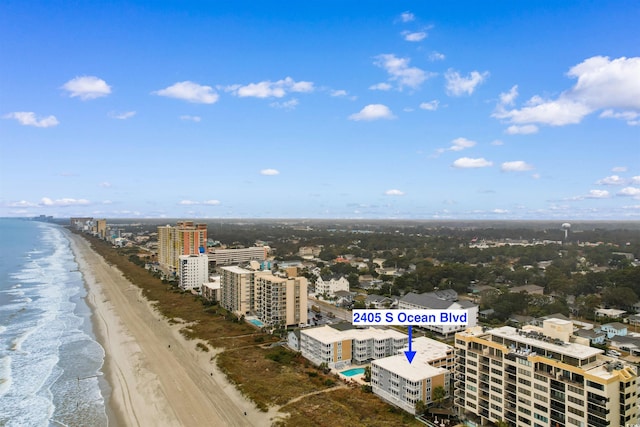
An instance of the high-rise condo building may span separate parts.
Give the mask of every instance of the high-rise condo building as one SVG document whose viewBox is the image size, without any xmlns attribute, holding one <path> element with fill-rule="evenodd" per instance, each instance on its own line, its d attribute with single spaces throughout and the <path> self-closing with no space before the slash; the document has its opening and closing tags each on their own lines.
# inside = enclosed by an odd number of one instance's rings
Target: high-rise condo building
<svg viewBox="0 0 640 427">
<path fill-rule="evenodd" d="M 180 271 L 179 272 L 179 285 L 182 289 L 189 290 L 196 288 L 201 288 L 204 283 L 208 282 L 208 258 L 206 254 L 202 253 L 195 255 L 181 255 L 179 258 Z"/>
<path fill-rule="evenodd" d="M 225 266 L 219 268 L 221 294 L 220 303 L 223 307 L 239 316 L 246 315 L 255 315 L 264 325 L 277 326 L 294 326 L 307 323 L 307 279 L 303 277 L 288 277 L 274 276 L 271 271 L 257 271 L 245 269 L 238 266 Z"/>
<path fill-rule="evenodd" d="M 199 254 L 202 247 L 206 252 L 207 234 L 207 224 L 196 224 L 191 221 L 182 221 L 177 223 L 175 227 L 168 225 L 158 227 L 158 261 L 161 267 L 171 273 L 179 274 L 179 257 L 182 255 L 190 255 Z"/>
<path fill-rule="evenodd" d="M 637 425 L 638 421 L 638 378 L 637 367 L 604 355 L 603 350 L 578 343 L 576 338 L 572 337 L 573 325 L 571 321 L 556 319 L 544 320 L 543 327 L 526 326 L 522 330 L 506 326 L 489 330 L 477 327 L 455 334 L 456 364 L 454 384 L 454 402 L 464 417 L 472 419 L 480 425 L 490 422 L 505 421 L 511 426 L 556 427 L 585 426 L 595 427 Z"/>
</svg>

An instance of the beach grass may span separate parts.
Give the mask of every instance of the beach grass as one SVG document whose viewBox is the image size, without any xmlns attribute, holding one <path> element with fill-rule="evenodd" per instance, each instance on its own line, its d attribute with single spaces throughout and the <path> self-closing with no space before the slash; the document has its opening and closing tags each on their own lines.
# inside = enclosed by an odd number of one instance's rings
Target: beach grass
<svg viewBox="0 0 640 427">
<path fill-rule="evenodd" d="M 374 394 L 362 392 L 359 388 L 341 388 L 309 396 L 281 408 L 281 412 L 289 413 L 289 417 L 283 420 L 277 421 L 274 425 L 278 427 L 330 427 L 341 425 L 353 427 L 358 426 L 367 426 L 394 427 L 399 425 L 406 426 L 424 426 L 411 415 L 404 411 L 387 404 Z"/>
<path fill-rule="evenodd" d="M 239 389 L 243 394 L 251 398 L 261 410 L 266 411 L 271 406 L 281 406 L 300 396 L 330 387 L 335 385 L 336 380 L 333 376 L 324 374 L 315 368 L 299 354 L 280 346 L 272 348 L 266 346 L 254 347 L 231 351 L 225 351 L 217 356 L 218 366 Z"/>
</svg>

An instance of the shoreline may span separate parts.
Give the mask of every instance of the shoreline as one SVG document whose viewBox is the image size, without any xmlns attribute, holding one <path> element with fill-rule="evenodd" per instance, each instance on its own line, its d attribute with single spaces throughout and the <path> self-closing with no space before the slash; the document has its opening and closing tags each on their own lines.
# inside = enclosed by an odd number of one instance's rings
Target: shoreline
<svg viewBox="0 0 640 427">
<path fill-rule="evenodd" d="M 215 425 L 220 426 L 270 426 L 273 413 L 260 411 L 231 384 L 212 359 L 218 349 L 203 352 L 196 349 L 197 340 L 188 340 L 179 333 L 184 324 L 171 324 L 154 309 L 153 305 L 142 296 L 142 291 L 126 279 L 118 269 L 106 263 L 104 259 L 91 249 L 88 240 L 64 230 L 83 277 L 87 292 L 86 301 L 92 312 L 91 318 L 95 337 L 106 353 L 101 371 L 111 389 L 111 396 L 104 396 L 109 427 L 162 425 L 167 426 Z"/>
</svg>

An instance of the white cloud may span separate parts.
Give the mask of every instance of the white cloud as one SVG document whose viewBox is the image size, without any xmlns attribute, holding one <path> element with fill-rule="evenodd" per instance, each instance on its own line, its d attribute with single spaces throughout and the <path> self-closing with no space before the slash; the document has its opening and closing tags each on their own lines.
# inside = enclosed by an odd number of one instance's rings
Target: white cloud
<svg viewBox="0 0 640 427">
<path fill-rule="evenodd" d="M 625 179 L 624 179 L 617 175 L 611 175 L 613 176 L 609 176 L 597 181 L 597 184 L 606 185 L 622 185 L 625 183 Z"/>
<path fill-rule="evenodd" d="M 53 200 L 53 199 L 46 197 L 42 197 L 40 205 L 50 207 L 56 206 L 54 207 L 64 207 L 82 205 L 87 205 L 91 203 L 88 200 L 84 199 L 65 198 Z"/>
<path fill-rule="evenodd" d="M 84 76 L 82 77 L 77 77 L 65 83 L 62 87 L 65 90 L 70 94 L 70 97 L 78 97 L 83 100 L 89 100 L 109 95 L 111 92 L 111 87 L 103 80 L 94 76 Z"/>
<path fill-rule="evenodd" d="M 187 115 L 183 115 L 179 117 L 181 119 L 179 120 L 187 121 L 200 122 L 202 117 L 198 116 Z"/>
<path fill-rule="evenodd" d="M 634 184 L 640 184 L 640 176 L 634 176 L 631 178 L 631 182 Z"/>
<path fill-rule="evenodd" d="M 22 200 L 15 202 L 11 202 L 7 204 L 7 207 L 20 208 L 38 207 L 38 204 L 30 202 L 23 200 Z"/>
<path fill-rule="evenodd" d="M 226 87 L 225 90 L 239 97 L 245 97 L 268 98 L 272 97 L 281 98 L 292 92 L 297 93 L 307 93 L 315 91 L 314 82 L 303 81 L 297 82 L 290 77 L 274 82 L 270 81 L 264 81 L 256 83 L 251 83 L 247 85 L 234 85 Z"/>
<path fill-rule="evenodd" d="M 629 186 L 624 188 L 617 193 L 617 195 L 622 196 L 629 197 L 640 198 L 640 188 L 634 187 Z"/>
<path fill-rule="evenodd" d="M 381 82 L 383 83 L 378 83 L 373 85 L 368 88 L 371 90 L 376 90 L 387 91 L 391 89 L 393 87 L 388 83 Z"/>
<path fill-rule="evenodd" d="M 423 40 L 427 37 L 427 33 L 423 31 L 416 32 L 412 32 L 406 31 L 401 34 L 403 35 L 405 40 L 407 41 L 414 42 L 418 42 Z"/>
<path fill-rule="evenodd" d="M 299 103 L 298 99 L 293 98 L 293 99 L 288 100 L 283 102 L 273 102 L 269 104 L 271 107 L 288 110 L 292 110 L 296 108 Z"/>
<path fill-rule="evenodd" d="M 431 100 L 433 101 L 425 102 L 424 102 L 420 104 L 420 108 L 426 110 L 430 111 L 434 111 L 438 109 L 439 103 L 439 101 L 437 100 Z"/>
<path fill-rule="evenodd" d="M 111 112 L 109 113 L 109 117 L 116 119 L 125 120 L 130 118 L 136 115 L 136 111 L 128 111 L 130 112 L 125 112 L 121 113 Z"/>
<path fill-rule="evenodd" d="M 533 169 L 533 166 L 523 161 L 509 161 L 511 162 L 506 162 L 502 163 L 501 168 L 501 170 L 505 172 L 518 171 L 528 171 Z"/>
<path fill-rule="evenodd" d="M 178 82 L 164 89 L 152 92 L 152 94 L 172 98 L 184 100 L 193 103 L 212 104 L 218 101 L 219 96 L 212 87 L 203 85 L 189 81 L 184 81 L 182 82 Z"/>
<path fill-rule="evenodd" d="M 429 60 L 433 62 L 437 61 L 441 61 L 445 59 L 446 57 L 444 54 L 436 51 L 434 51 L 428 56 Z"/>
<path fill-rule="evenodd" d="M 105 182 L 107 181 L 103 182 L 99 184 L 98 185 L 103 188 L 109 188 L 113 185 L 109 182 Z"/>
<path fill-rule="evenodd" d="M 579 123 L 583 117 L 591 112 L 590 108 L 581 103 L 565 99 L 559 99 L 555 101 L 546 101 L 538 99 L 532 99 L 529 105 L 520 109 L 515 109 L 508 111 L 499 106 L 492 116 L 497 118 L 504 119 L 516 124 L 535 123 L 547 124 L 554 126 L 560 126 Z"/>
<path fill-rule="evenodd" d="M 452 165 L 453 167 L 458 168 L 478 168 L 489 167 L 493 165 L 493 162 L 487 160 L 483 158 L 472 158 L 464 157 L 456 160 Z"/>
<path fill-rule="evenodd" d="M 34 112 L 12 112 L 3 116 L 3 118 L 8 119 L 14 119 L 18 121 L 21 125 L 27 126 L 31 126 L 44 128 L 56 126 L 60 123 L 55 116 L 51 115 L 50 116 L 38 119 Z"/>
<path fill-rule="evenodd" d="M 504 93 L 500 93 L 499 98 L 500 96 L 500 104 L 503 105 L 513 105 L 516 98 L 517 98 L 518 94 L 518 87 L 519 86 L 515 85 L 509 90 L 511 91 Z"/>
<path fill-rule="evenodd" d="M 476 87 L 482 83 L 488 78 L 489 74 L 487 71 L 481 73 L 477 71 L 473 71 L 466 77 L 461 76 L 459 72 L 450 69 L 445 73 L 446 85 L 446 91 L 451 96 L 471 95 L 475 91 Z"/>
<path fill-rule="evenodd" d="M 627 171 L 627 167 L 625 166 L 617 166 L 612 168 L 612 172 L 625 172 Z"/>
<path fill-rule="evenodd" d="M 640 124 L 640 120 L 638 120 L 640 113 L 633 111 L 629 111 L 615 112 L 611 109 L 607 109 L 600 114 L 599 118 L 612 118 L 616 119 L 625 120 L 629 126 L 634 126 Z"/>
<path fill-rule="evenodd" d="M 536 125 L 528 124 L 526 125 L 512 125 L 508 127 L 505 131 L 505 133 L 512 135 L 521 134 L 525 135 L 528 134 L 532 134 L 537 133 L 539 129 Z"/>
<path fill-rule="evenodd" d="M 610 195 L 608 191 L 604 190 L 590 190 L 589 194 L 585 197 L 589 198 L 600 199 L 604 198 L 608 198 Z"/>
<path fill-rule="evenodd" d="M 497 146 L 501 146 L 505 144 L 504 143 L 502 140 L 495 140 L 491 142 L 491 145 Z"/>
<path fill-rule="evenodd" d="M 461 151 L 467 148 L 471 148 L 477 144 L 476 142 L 462 137 L 460 137 L 453 140 L 452 141 L 452 145 L 449 149 L 449 150 L 454 151 Z"/>
<path fill-rule="evenodd" d="M 201 202 L 185 199 L 187 200 L 182 200 L 178 203 L 179 205 L 188 206 L 204 205 L 211 206 L 215 206 L 220 204 L 220 201 L 214 199 Z"/>
<path fill-rule="evenodd" d="M 385 69 L 390 76 L 390 80 L 398 83 L 398 89 L 402 90 L 405 86 L 414 89 L 418 88 L 426 79 L 435 75 L 435 73 L 428 73 L 416 67 L 410 67 L 409 64 L 410 60 L 407 58 L 399 58 L 392 54 L 382 54 L 377 56 L 374 62 L 375 65 Z"/>
<path fill-rule="evenodd" d="M 555 126 L 561 126 L 580 123 L 584 117 L 600 109 L 606 109 L 600 117 L 627 120 L 628 124 L 635 125 L 639 116 L 636 110 L 640 110 L 640 57 L 610 59 L 602 56 L 594 56 L 571 68 L 567 73 L 568 77 L 578 79 L 573 87 L 563 92 L 555 99 L 544 99 L 539 96 L 533 96 L 523 108 L 509 110 L 505 109 L 503 104 L 499 104 L 492 116 L 501 119 L 517 124 L 530 123 L 537 123 Z M 624 110 L 616 113 L 615 109 Z"/>
<path fill-rule="evenodd" d="M 396 189 L 392 189 L 385 191 L 385 195 L 392 196 L 403 196 L 405 193 L 403 191 Z"/>
<path fill-rule="evenodd" d="M 269 169 L 264 169 L 260 171 L 260 174 L 262 175 L 269 176 L 273 176 L 278 175 L 281 173 L 278 171 L 279 170 L 267 168 Z"/>
<path fill-rule="evenodd" d="M 349 116 L 349 120 L 358 121 L 370 121 L 382 119 L 392 119 L 396 118 L 388 107 L 382 104 L 369 104 L 363 108 L 360 112 L 353 114 Z"/>
<path fill-rule="evenodd" d="M 497 209 L 494 209 L 490 212 L 497 214 L 505 214 L 510 212 L 508 210 L 496 208 Z"/>
<path fill-rule="evenodd" d="M 346 90 L 332 90 L 330 94 L 333 97 L 340 97 L 347 96 L 348 94 Z"/>
<path fill-rule="evenodd" d="M 408 11 L 404 12 L 400 15 L 400 17 L 401 21 L 406 23 L 407 22 L 411 22 L 415 20 L 415 15 L 412 13 Z"/>
</svg>

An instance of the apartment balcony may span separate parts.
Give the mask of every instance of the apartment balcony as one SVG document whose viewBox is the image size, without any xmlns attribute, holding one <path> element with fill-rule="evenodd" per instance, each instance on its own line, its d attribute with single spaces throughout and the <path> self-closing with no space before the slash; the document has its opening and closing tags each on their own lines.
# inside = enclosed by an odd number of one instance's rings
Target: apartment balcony
<svg viewBox="0 0 640 427">
<path fill-rule="evenodd" d="M 587 418 L 588 422 L 588 426 L 591 427 L 607 427 L 611 425 L 611 421 L 597 417 L 595 417 L 590 414 L 589 413 Z"/>
<path fill-rule="evenodd" d="M 607 405 L 608 399 L 604 397 L 594 397 L 588 396 L 587 399 L 588 402 L 592 404 L 604 407 Z"/>
<path fill-rule="evenodd" d="M 593 415 L 593 416 L 606 419 L 608 414 L 610 413 L 610 410 L 606 409 L 602 409 L 601 407 L 595 407 L 591 405 L 588 405 L 588 409 L 587 410 L 588 414 Z"/>
</svg>

